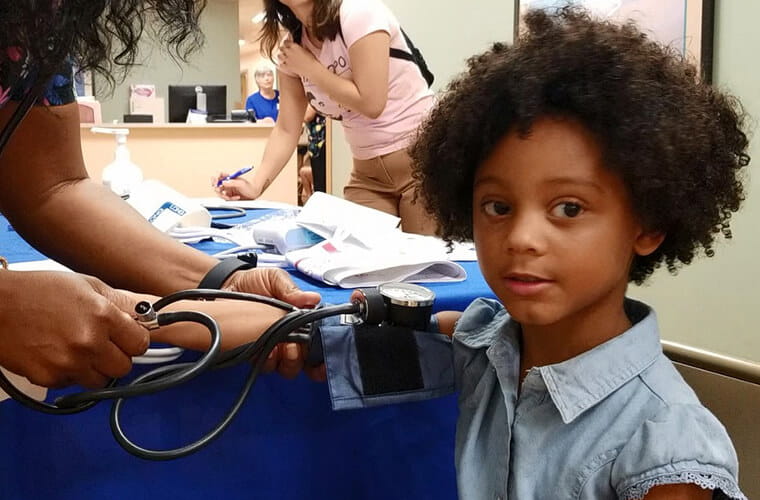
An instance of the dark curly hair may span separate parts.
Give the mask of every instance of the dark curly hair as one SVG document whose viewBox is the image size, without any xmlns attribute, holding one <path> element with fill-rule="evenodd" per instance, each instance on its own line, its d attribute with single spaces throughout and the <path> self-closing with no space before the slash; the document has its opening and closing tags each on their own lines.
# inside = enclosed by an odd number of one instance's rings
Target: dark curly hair
<svg viewBox="0 0 760 500">
<path fill-rule="evenodd" d="M 199 29 L 198 19 L 206 4 L 206 0 L 0 0 L 0 47 L 22 47 L 34 67 L 44 76 L 60 70 L 62 61 L 68 58 L 81 70 L 95 70 L 112 84 L 118 76 L 135 63 L 139 40 L 146 30 L 157 40 L 166 43 L 172 55 L 182 60 L 203 44 L 203 37 Z"/>
<path fill-rule="evenodd" d="M 620 25 L 591 18 L 588 12 L 575 7 L 566 7 L 552 12 L 537 10 L 529 12 L 524 19 L 526 28 L 511 46 L 497 42 L 488 52 L 469 58 L 467 71 L 452 81 L 419 132 L 411 151 L 419 195 L 439 223 L 439 234 L 448 241 L 472 240 L 472 192 L 474 173 L 504 135 L 514 130 L 525 137 L 536 120 L 545 116 L 574 119 L 595 134 L 605 165 L 624 180 L 641 223 L 649 230 L 666 234 L 665 240 L 653 254 L 635 257 L 628 279 L 640 285 L 663 261 L 673 274 L 680 264 L 689 264 L 700 250 L 712 257 L 715 234 L 721 233 L 730 239 L 729 219 L 745 198 L 740 170 L 749 163 L 747 136 L 743 133 L 744 112 L 736 99 L 699 80 L 698 71 L 675 50 L 653 42 L 632 23 Z"/>
</svg>

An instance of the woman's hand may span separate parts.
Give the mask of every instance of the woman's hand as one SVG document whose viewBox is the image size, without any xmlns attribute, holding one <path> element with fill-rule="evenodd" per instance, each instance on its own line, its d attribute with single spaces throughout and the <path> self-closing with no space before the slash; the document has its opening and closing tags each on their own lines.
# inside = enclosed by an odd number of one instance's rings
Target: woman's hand
<svg viewBox="0 0 760 500">
<path fill-rule="evenodd" d="M 249 180 L 241 176 L 234 179 L 224 180 L 220 186 L 219 182 L 226 178 L 229 174 L 225 172 L 220 172 L 216 177 L 212 177 L 211 182 L 213 188 L 220 197 L 226 200 L 245 200 L 256 199 L 261 196 L 265 187 L 257 183 L 255 179 Z"/>
<path fill-rule="evenodd" d="M 234 273 L 224 284 L 224 289 L 228 290 L 269 296 L 286 302 L 300 308 L 314 308 L 322 298 L 315 292 L 301 291 L 295 284 L 288 273 L 281 269 L 275 268 L 258 268 Z"/>
<path fill-rule="evenodd" d="M 321 299 L 318 293 L 300 290 L 284 270 L 273 268 L 267 268 L 235 272 L 225 284 L 224 288 L 236 291 L 266 295 L 282 300 L 300 308 L 314 308 Z M 325 379 L 324 367 L 310 368 L 305 368 L 304 363 L 307 354 L 305 346 L 292 343 L 282 343 L 277 345 L 270 355 L 265 364 L 262 371 L 267 372 L 276 371 L 285 378 L 294 378 L 303 370 L 311 379 L 320 381 Z"/>
<path fill-rule="evenodd" d="M 183 300 L 169 305 L 160 312 L 195 311 L 207 314 L 217 322 L 221 331 L 221 350 L 228 350 L 255 341 L 273 324 L 285 315 L 285 311 L 269 305 L 249 301 L 230 299 L 219 299 L 211 301 Z M 300 308 L 314 308 L 321 300 L 319 294 L 300 290 L 284 270 L 272 268 L 238 271 L 229 279 L 224 288 L 226 290 L 250 293 L 277 298 Z M 209 348 L 211 337 L 205 326 L 192 322 L 179 322 L 151 331 L 151 340 L 204 352 Z M 302 344 L 277 344 L 261 370 L 265 373 L 277 371 L 284 377 L 293 379 L 303 368 L 305 354 Z M 158 298 L 154 296 L 117 291 L 130 299 L 124 305 L 131 312 L 136 303 L 142 300 L 154 303 Z"/>
<path fill-rule="evenodd" d="M 277 57 L 279 66 L 286 70 L 299 76 L 308 78 L 315 69 L 322 67 L 312 53 L 307 50 L 300 45 L 295 43 L 291 39 L 286 39 L 281 43 Z"/>
<path fill-rule="evenodd" d="M 72 384 L 79 384 L 89 388 L 103 387 L 110 379 L 126 375 L 132 367 L 131 357 L 143 354 L 149 345 L 149 332 L 135 321 L 130 314 L 136 303 L 135 296 L 111 288 L 96 278 L 67 272 L 23 272 L 1 271 L 0 279 L 0 365 L 15 373 L 26 377 L 33 383 L 47 387 L 60 387 Z"/>
</svg>

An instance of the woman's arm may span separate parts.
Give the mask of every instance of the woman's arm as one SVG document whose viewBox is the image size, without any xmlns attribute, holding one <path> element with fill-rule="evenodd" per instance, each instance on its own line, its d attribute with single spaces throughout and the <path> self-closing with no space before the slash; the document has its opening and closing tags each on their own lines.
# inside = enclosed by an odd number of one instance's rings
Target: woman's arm
<svg viewBox="0 0 760 500">
<path fill-rule="evenodd" d="M 330 96 L 333 100 L 347 108 L 356 111 L 370 118 L 377 118 L 385 110 L 388 95 L 390 35 L 384 31 L 376 31 L 361 38 L 349 47 L 352 75 L 351 79 L 342 78 L 324 66 L 305 49 L 291 41 L 284 42 L 280 55 L 280 63 L 282 67 L 305 77 Z"/>
<path fill-rule="evenodd" d="M 266 329 L 284 316 L 285 312 L 280 309 L 262 304 L 237 300 L 217 300 L 213 301 L 181 301 L 168 306 L 161 311 L 182 311 L 186 310 L 204 312 L 216 320 L 220 327 L 222 349 L 227 350 L 257 340 Z M 307 367 L 303 365 L 306 355 L 305 344 L 281 343 L 276 345 L 262 368 L 262 372 L 267 373 L 275 370 L 285 378 L 293 378 L 303 371 L 312 379 L 318 381 L 325 381 L 324 366 L 316 367 Z M 187 322 L 174 324 L 152 331 L 151 341 L 166 343 L 191 349 L 204 351 L 208 349 L 210 338 L 209 330 L 201 325 Z M 134 310 L 134 304 L 141 300 L 155 301 L 155 297 L 131 294 L 132 299 L 128 310 Z"/>
<path fill-rule="evenodd" d="M 261 164 L 255 168 L 250 178 L 240 177 L 232 180 L 226 181 L 216 190 L 221 197 L 228 200 L 249 199 L 257 199 L 269 185 L 273 182 L 295 150 L 302 130 L 307 102 L 300 80 L 296 77 L 280 74 L 280 108 L 278 118 L 266 146 Z"/>
<path fill-rule="evenodd" d="M 50 256 L 76 270 L 95 275 L 117 286 L 160 295 L 186 288 L 194 288 L 218 261 L 162 234 L 115 194 L 89 179 L 84 167 L 79 139 L 79 117 L 76 104 L 52 108 L 37 107 L 32 109 L 0 156 L 0 209 L 24 238 Z M 0 279 L 0 364 L 42 385 L 55 386 L 78 383 L 91 387 L 101 386 L 110 377 L 124 375 L 131 366 L 130 356 L 142 353 L 147 345 L 147 332 L 130 317 L 135 304 L 123 309 L 121 295 L 95 278 L 69 273 L 29 273 L 2 271 Z M 224 285 L 235 290 L 272 296 L 300 307 L 307 307 L 320 301 L 318 294 L 300 291 L 284 271 L 277 269 L 253 269 L 234 273 Z M 299 346 L 287 346 L 284 357 L 272 359 L 268 367 L 290 376 L 300 364 L 294 359 Z M 5 125 L 16 106 L 11 104 L 0 109 L 0 129 Z M 262 312 L 261 321 L 270 321 L 270 317 Z"/>
<path fill-rule="evenodd" d="M 262 333 L 285 314 L 283 310 L 262 304 L 239 300 L 227 300 L 220 299 L 212 301 L 179 301 L 164 308 L 159 312 L 196 311 L 208 314 L 220 325 L 222 350 L 227 350 L 258 339 Z M 195 350 L 204 351 L 208 349 L 211 339 L 208 328 L 197 323 L 183 322 L 162 327 L 151 332 L 151 341 L 160 342 Z M 157 297 L 132 293 L 121 291 L 131 296 L 135 305 L 142 299 L 154 303 Z"/>
<path fill-rule="evenodd" d="M 157 230 L 114 193 L 88 177 L 81 152 L 78 108 L 75 103 L 58 107 L 34 107 L 19 127 L 0 158 L 0 171 L 4 172 L 0 186 L 0 208 L 23 238 L 52 258 L 78 271 L 98 276 L 112 285 L 162 295 L 176 290 L 195 287 L 217 260 L 171 239 Z M 0 126 L 6 123 L 15 106 L 7 105 L 0 112 Z"/>
</svg>

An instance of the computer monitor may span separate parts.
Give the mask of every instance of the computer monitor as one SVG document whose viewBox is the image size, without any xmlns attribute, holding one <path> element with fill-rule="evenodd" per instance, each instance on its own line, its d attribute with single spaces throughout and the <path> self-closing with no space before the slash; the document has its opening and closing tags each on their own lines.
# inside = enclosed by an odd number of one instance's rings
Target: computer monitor
<svg viewBox="0 0 760 500">
<path fill-rule="evenodd" d="M 226 85 L 206 85 L 199 84 L 195 85 L 169 85 L 168 94 L 169 104 L 169 122 L 182 123 L 186 122 L 189 109 L 197 109 L 197 102 L 196 87 L 201 87 L 206 96 L 206 108 L 207 114 L 210 119 L 217 118 L 224 118 L 227 112 L 226 109 L 227 89 Z"/>
</svg>

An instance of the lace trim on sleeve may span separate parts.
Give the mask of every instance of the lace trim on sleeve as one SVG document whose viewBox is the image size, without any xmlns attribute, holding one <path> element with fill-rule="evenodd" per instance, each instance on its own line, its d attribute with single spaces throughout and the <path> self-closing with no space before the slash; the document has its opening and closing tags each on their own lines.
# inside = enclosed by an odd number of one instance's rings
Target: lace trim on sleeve
<svg viewBox="0 0 760 500">
<path fill-rule="evenodd" d="M 642 500 L 652 487 L 669 484 L 694 484 L 704 489 L 715 490 L 714 499 L 726 499 L 747 500 L 733 479 L 713 474 L 687 471 L 676 473 L 663 475 L 644 481 L 633 486 L 624 491 L 620 497 L 620 500 Z"/>
</svg>

